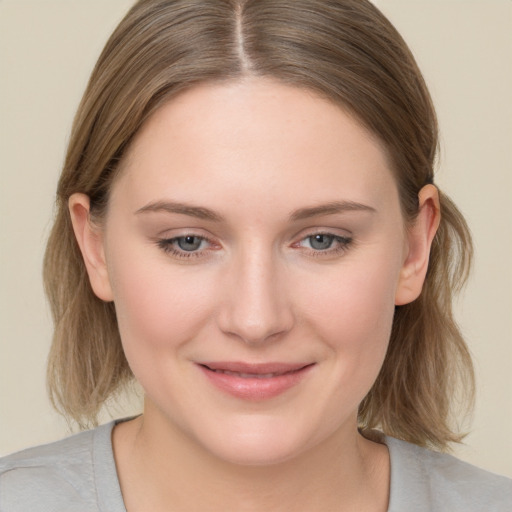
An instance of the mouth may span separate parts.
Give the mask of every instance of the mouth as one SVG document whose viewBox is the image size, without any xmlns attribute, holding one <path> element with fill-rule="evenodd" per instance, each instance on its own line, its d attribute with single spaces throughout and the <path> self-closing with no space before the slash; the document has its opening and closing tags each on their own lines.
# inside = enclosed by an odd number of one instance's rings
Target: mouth
<svg viewBox="0 0 512 512">
<path fill-rule="evenodd" d="M 253 373 L 245 373 L 235 372 L 224 370 L 211 370 L 209 367 L 208 369 L 217 373 L 221 373 L 227 375 L 236 376 L 242 378 L 256 378 L 260 379 L 271 378 L 287 374 L 292 372 L 278 373 L 267 373 L 263 374 Z"/>
<path fill-rule="evenodd" d="M 206 362 L 197 364 L 210 383 L 218 389 L 235 397 L 247 400 L 263 400 L 272 398 L 281 394 L 300 383 L 315 363 L 264 363 L 224 362 Z"/>
</svg>

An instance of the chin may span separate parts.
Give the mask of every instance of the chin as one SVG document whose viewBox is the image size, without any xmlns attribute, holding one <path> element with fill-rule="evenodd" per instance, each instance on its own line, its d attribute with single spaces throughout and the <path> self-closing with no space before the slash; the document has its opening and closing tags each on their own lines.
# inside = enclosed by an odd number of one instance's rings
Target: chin
<svg viewBox="0 0 512 512">
<path fill-rule="evenodd" d="M 232 464 L 247 466 L 266 466 L 279 464 L 295 458 L 307 450 L 314 442 L 313 436 L 305 429 L 291 428 L 290 424 L 286 425 L 283 420 L 269 417 L 251 417 L 250 419 L 234 420 L 227 429 L 211 431 L 202 436 L 199 431 L 196 440 L 211 454 L 216 458 Z"/>
<path fill-rule="evenodd" d="M 210 448 L 210 452 L 216 457 L 228 463 L 243 466 L 270 466 L 280 464 L 292 459 L 299 455 L 304 450 L 290 443 L 283 443 L 283 439 L 278 438 L 270 439 L 262 439 L 259 435 L 252 438 L 236 439 L 227 444 L 222 444 Z"/>
</svg>

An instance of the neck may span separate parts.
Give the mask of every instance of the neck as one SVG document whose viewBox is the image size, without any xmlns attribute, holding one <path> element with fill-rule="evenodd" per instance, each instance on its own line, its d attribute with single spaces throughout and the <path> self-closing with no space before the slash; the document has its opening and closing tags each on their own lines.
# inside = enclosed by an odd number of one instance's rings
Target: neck
<svg viewBox="0 0 512 512">
<path fill-rule="evenodd" d="M 200 446 L 185 433 L 169 426 L 167 422 L 157 421 L 149 414 L 115 427 L 114 436 L 114 449 L 123 495 L 128 512 L 150 509 L 154 511 L 167 510 L 171 503 L 173 510 L 206 510 L 213 511 L 236 510 L 242 512 L 269 510 L 280 512 L 290 511 L 335 510 L 340 512 L 351 510 L 383 512 L 387 510 L 389 482 L 389 464 L 387 448 L 367 440 L 358 434 L 355 424 L 344 427 L 315 447 L 288 460 L 268 465 L 241 465 L 220 459 Z"/>
</svg>

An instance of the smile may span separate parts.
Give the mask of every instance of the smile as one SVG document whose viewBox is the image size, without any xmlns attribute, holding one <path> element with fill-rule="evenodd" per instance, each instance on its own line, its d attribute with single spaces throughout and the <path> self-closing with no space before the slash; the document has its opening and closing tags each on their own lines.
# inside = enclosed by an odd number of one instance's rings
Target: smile
<svg viewBox="0 0 512 512">
<path fill-rule="evenodd" d="M 258 401 L 269 399 L 281 394 L 300 383 L 315 363 L 294 364 L 278 363 L 255 364 L 236 362 L 209 362 L 196 365 L 207 378 L 209 383 L 219 390 L 240 399 Z"/>
<path fill-rule="evenodd" d="M 226 375 L 239 376 L 237 377 L 244 378 L 258 378 L 260 379 L 271 378 L 284 374 L 276 373 L 259 374 L 247 373 L 243 373 L 233 372 L 225 370 L 212 370 L 218 373 L 222 373 Z"/>
</svg>

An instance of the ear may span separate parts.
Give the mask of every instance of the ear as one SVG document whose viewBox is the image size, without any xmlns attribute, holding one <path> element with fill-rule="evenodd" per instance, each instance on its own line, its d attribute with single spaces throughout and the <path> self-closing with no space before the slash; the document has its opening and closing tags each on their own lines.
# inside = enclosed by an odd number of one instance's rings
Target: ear
<svg viewBox="0 0 512 512">
<path fill-rule="evenodd" d="M 82 254 L 92 288 L 97 297 L 107 302 L 114 300 L 108 275 L 103 242 L 103 234 L 99 226 L 94 225 L 90 218 L 90 199 L 86 194 L 76 193 L 69 198 L 68 204 L 75 236 Z"/>
<path fill-rule="evenodd" d="M 440 223 L 440 209 L 439 192 L 435 186 L 430 184 L 423 187 L 419 193 L 419 212 L 414 224 L 407 231 L 407 248 L 395 296 L 395 305 L 404 305 L 413 301 L 420 295 L 428 268 L 429 258 L 431 245 Z"/>
</svg>

